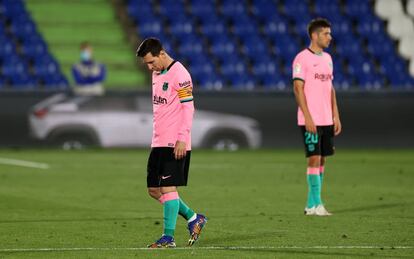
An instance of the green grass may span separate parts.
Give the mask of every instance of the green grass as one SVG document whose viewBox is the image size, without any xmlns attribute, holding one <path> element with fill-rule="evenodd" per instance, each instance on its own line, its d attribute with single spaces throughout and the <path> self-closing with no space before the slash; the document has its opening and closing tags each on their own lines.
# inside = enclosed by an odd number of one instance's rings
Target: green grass
<svg viewBox="0 0 414 259">
<path fill-rule="evenodd" d="M 0 150 L 0 157 L 34 161 L 49 164 L 51 168 L 46 170 L 0 164 L 0 258 L 151 258 L 155 256 L 178 258 L 404 258 L 414 258 L 414 234 L 414 150 L 340 150 L 328 161 L 323 194 L 326 207 L 335 214 L 331 217 L 305 217 L 302 213 L 306 197 L 305 160 L 301 150 L 279 150 L 245 151 L 231 153 L 193 150 L 189 186 L 180 189 L 181 197 L 197 211 L 205 213 L 209 217 L 209 221 L 199 242 L 192 249 L 146 250 L 135 250 L 122 248 L 143 248 L 158 237 L 162 230 L 162 209 L 159 203 L 150 199 L 146 192 L 146 172 L 147 150 L 95 150 L 79 152 L 67 152 L 52 150 Z M 184 247 L 188 238 L 185 221 L 180 218 L 177 225 L 176 242 L 179 247 Z M 36 249 L 41 248 L 106 248 L 97 250 L 39 251 L 5 251 L 5 249 Z M 315 248 L 315 246 L 328 246 L 329 248 Z"/>
</svg>

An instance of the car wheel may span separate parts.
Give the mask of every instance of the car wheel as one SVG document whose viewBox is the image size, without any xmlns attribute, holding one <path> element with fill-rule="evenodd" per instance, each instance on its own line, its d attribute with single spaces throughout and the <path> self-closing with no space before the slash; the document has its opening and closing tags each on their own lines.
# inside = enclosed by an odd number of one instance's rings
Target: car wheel
<svg viewBox="0 0 414 259">
<path fill-rule="evenodd" d="M 220 150 L 224 151 L 225 150 L 230 151 L 234 151 L 247 147 L 246 141 L 245 138 L 236 134 L 235 135 L 225 134 L 214 136 L 209 142 L 208 148 L 209 147 L 215 150 Z"/>
<path fill-rule="evenodd" d="M 94 142 L 91 137 L 87 136 L 88 135 L 76 134 L 67 134 L 57 138 L 55 142 L 56 145 L 64 150 L 82 150 L 86 148 L 94 145 Z"/>
</svg>

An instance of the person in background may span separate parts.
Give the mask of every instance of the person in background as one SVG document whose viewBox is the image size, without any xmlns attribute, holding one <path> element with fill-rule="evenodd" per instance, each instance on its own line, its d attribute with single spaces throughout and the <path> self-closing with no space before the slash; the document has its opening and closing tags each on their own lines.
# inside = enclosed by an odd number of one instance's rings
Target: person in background
<svg viewBox="0 0 414 259">
<path fill-rule="evenodd" d="M 80 62 L 73 65 L 72 68 L 72 74 L 75 81 L 74 92 L 79 95 L 100 95 L 104 94 L 103 83 L 106 77 L 106 69 L 105 65 L 97 62 L 93 58 L 93 49 L 90 43 L 85 41 L 81 43 L 80 48 Z"/>
<path fill-rule="evenodd" d="M 325 171 L 326 157 L 334 154 L 334 137 L 340 134 L 342 129 L 337 103 L 335 90 L 333 86 L 333 65 L 331 55 L 323 50 L 328 48 L 332 39 L 330 22 L 322 17 L 311 21 L 308 25 L 308 33 L 310 40 L 310 46 L 299 53 L 295 58 L 293 62 L 293 80 L 294 92 L 298 106 L 297 118 L 303 139 L 307 161 L 307 171 L 308 193 L 307 205 L 304 211 L 305 215 L 327 216 L 332 215 L 325 208 L 321 198 L 321 192 Z"/>
</svg>

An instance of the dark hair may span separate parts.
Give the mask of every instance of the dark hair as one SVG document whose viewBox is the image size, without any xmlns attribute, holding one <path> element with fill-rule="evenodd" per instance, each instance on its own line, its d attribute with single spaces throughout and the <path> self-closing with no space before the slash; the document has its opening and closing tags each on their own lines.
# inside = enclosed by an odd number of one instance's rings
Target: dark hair
<svg viewBox="0 0 414 259">
<path fill-rule="evenodd" d="M 137 57 L 143 57 L 150 53 L 154 56 L 159 56 L 160 53 L 163 48 L 163 47 L 160 40 L 156 38 L 147 38 L 141 43 L 137 49 L 136 54 Z"/>
<path fill-rule="evenodd" d="M 84 49 L 91 46 L 91 44 L 87 41 L 83 41 L 82 43 L 81 41 L 80 48 L 80 49 Z"/>
<path fill-rule="evenodd" d="M 308 25 L 308 36 L 311 38 L 312 33 L 317 31 L 323 28 L 330 28 L 331 26 L 330 22 L 326 19 L 322 18 L 315 18 L 317 19 L 313 19 Z"/>
</svg>

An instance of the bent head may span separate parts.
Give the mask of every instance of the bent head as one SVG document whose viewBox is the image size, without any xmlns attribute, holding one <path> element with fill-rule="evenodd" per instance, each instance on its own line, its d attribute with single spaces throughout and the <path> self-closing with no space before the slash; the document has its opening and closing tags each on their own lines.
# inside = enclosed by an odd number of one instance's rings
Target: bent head
<svg viewBox="0 0 414 259">
<path fill-rule="evenodd" d="M 161 43 L 158 39 L 154 38 L 147 38 L 141 43 L 136 52 L 136 56 L 142 58 L 143 63 L 145 63 L 150 71 L 154 71 L 159 72 L 165 69 L 168 61 L 169 61 L 169 57 L 163 48 Z"/>
</svg>

